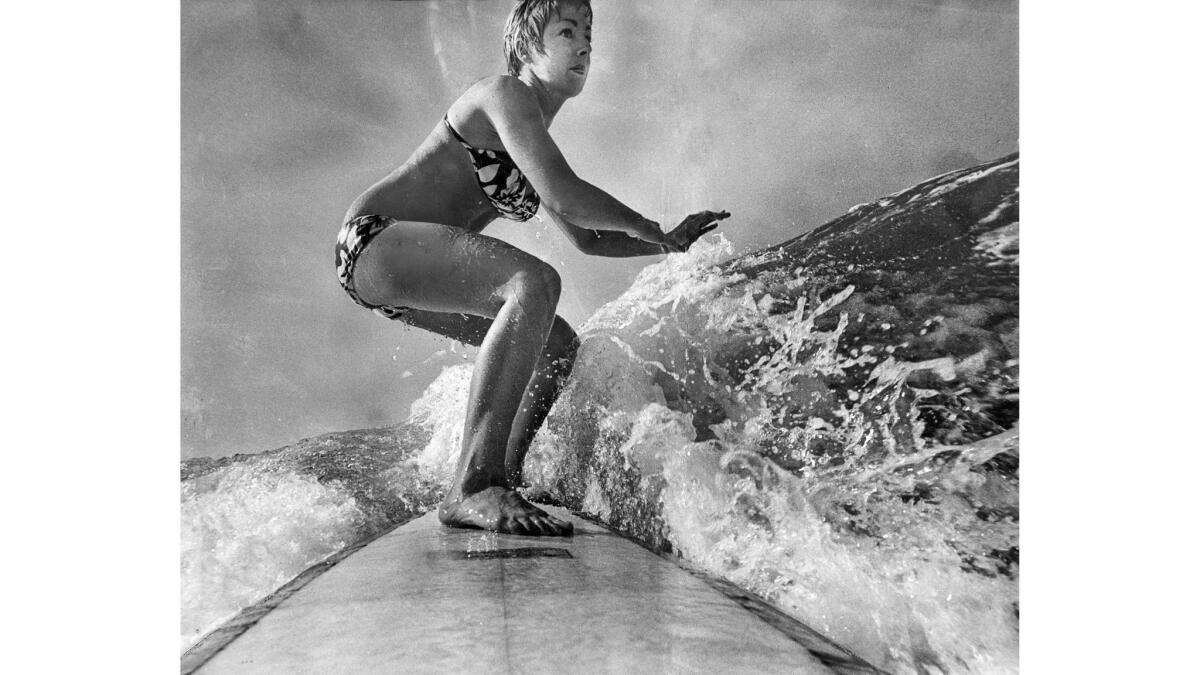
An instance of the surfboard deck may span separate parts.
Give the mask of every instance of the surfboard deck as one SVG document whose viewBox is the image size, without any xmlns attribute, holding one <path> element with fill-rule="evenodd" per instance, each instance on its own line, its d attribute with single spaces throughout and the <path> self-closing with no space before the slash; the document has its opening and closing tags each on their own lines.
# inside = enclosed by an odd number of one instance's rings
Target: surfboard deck
<svg viewBox="0 0 1200 675">
<path fill-rule="evenodd" d="M 297 579 L 276 600 L 249 610 L 184 655 L 181 671 L 206 675 L 263 673 L 532 672 L 704 672 L 881 673 L 797 622 L 790 628 L 752 612 L 699 577 L 610 530 L 558 508 L 543 507 L 575 525 L 574 538 L 541 538 L 444 528 L 432 512 L 402 526 Z"/>
</svg>

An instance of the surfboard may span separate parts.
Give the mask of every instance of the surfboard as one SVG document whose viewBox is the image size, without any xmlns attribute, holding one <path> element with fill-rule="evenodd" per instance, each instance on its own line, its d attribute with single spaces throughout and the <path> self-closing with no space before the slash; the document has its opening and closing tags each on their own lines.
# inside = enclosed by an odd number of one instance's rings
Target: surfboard
<svg viewBox="0 0 1200 675">
<path fill-rule="evenodd" d="M 278 673 L 488 673 L 709 672 L 882 673 L 840 646 L 740 589 L 688 570 L 605 527 L 559 508 L 543 507 L 575 525 L 573 538 L 528 537 L 442 527 L 432 512 L 314 566 L 261 603 L 246 610 L 185 653 L 180 662 L 183 675 Z"/>
</svg>

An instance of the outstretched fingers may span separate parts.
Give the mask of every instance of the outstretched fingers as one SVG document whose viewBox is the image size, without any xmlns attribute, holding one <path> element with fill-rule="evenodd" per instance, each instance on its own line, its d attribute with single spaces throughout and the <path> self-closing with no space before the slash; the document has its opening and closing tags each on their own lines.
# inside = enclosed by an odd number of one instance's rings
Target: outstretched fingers
<svg viewBox="0 0 1200 675">
<path fill-rule="evenodd" d="M 729 213 L 725 211 L 718 212 L 708 211 L 703 211 L 691 215 L 684 219 L 680 226 L 686 227 L 689 234 L 694 230 L 697 238 L 701 235 L 717 227 L 719 221 L 730 217 Z"/>
<path fill-rule="evenodd" d="M 688 215 L 669 236 L 676 251 L 687 251 L 693 243 L 706 233 L 710 232 L 718 226 L 719 221 L 726 219 L 732 215 L 727 211 L 713 211 L 707 210 Z"/>
<path fill-rule="evenodd" d="M 695 220 L 704 224 L 725 219 L 732 215 L 727 211 L 716 211 L 706 210 L 689 215 L 684 222 Z"/>
</svg>

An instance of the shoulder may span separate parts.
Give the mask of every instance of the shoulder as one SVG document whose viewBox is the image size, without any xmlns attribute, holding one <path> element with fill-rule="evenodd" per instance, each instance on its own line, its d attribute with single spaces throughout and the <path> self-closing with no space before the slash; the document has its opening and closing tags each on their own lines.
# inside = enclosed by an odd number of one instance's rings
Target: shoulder
<svg viewBox="0 0 1200 675">
<path fill-rule="evenodd" d="M 514 96 L 532 96 L 532 91 L 517 77 L 510 75 L 504 74 L 491 76 L 478 81 L 472 88 L 477 89 L 482 93 L 489 93 Z"/>
<path fill-rule="evenodd" d="M 518 123 L 522 120 L 541 121 L 542 117 L 535 93 L 517 78 L 509 75 L 496 75 L 478 81 L 469 87 L 447 110 L 447 116 L 453 127 L 470 138 L 474 135 L 480 141 L 489 142 L 487 135 L 496 135 L 497 122 Z"/>
<path fill-rule="evenodd" d="M 527 114 L 536 113 L 537 117 L 541 116 L 536 96 L 531 88 L 516 77 L 509 75 L 497 75 L 480 80 L 473 88 L 481 106 L 490 113 Z"/>
</svg>

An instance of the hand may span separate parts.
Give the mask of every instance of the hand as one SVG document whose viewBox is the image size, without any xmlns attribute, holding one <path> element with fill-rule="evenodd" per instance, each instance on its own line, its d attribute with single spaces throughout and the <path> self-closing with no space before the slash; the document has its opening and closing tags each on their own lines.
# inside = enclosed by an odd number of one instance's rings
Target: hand
<svg viewBox="0 0 1200 675">
<path fill-rule="evenodd" d="M 726 211 L 715 212 L 711 211 L 702 211 L 688 216 L 673 230 L 665 236 L 664 244 L 670 252 L 686 252 L 694 242 L 704 235 L 717 227 L 717 221 L 730 217 L 730 213 Z"/>
</svg>

